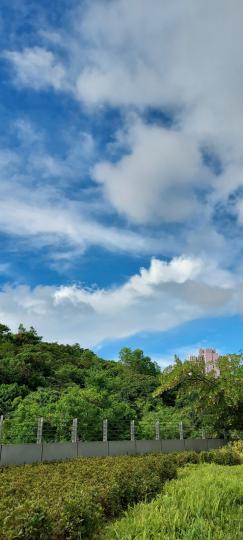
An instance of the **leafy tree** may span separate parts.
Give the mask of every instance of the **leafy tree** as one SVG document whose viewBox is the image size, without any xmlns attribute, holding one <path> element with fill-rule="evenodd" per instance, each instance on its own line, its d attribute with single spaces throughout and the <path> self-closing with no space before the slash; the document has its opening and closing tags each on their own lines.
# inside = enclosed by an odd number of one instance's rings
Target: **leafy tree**
<svg viewBox="0 0 243 540">
<path fill-rule="evenodd" d="M 18 328 L 18 332 L 14 335 L 14 339 L 17 345 L 28 344 L 35 344 L 41 342 L 42 338 L 37 333 L 37 332 L 32 325 L 29 329 L 30 330 L 26 330 L 26 329 L 21 322 Z"/>
<path fill-rule="evenodd" d="M 125 366 L 138 373 L 146 375 L 151 375 L 155 376 L 160 373 L 160 369 L 156 362 L 153 362 L 148 356 L 144 356 L 143 350 L 139 349 L 132 350 L 126 347 L 121 349 L 119 356 L 121 364 Z"/>
<path fill-rule="evenodd" d="M 1 324 L 0 322 L 0 341 L 3 341 L 11 339 L 11 333 L 9 328 L 4 324 Z"/>
<path fill-rule="evenodd" d="M 201 432 L 192 426 L 188 417 L 184 411 L 174 407 L 168 407 L 164 405 L 157 405 L 156 410 L 149 410 L 145 407 L 144 413 L 138 425 L 138 433 L 139 437 L 149 439 L 155 439 L 155 425 L 158 420 L 160 427 L 160 438 L 167 439 L 179 438 L 179 425 L 181 421 L 183 422 L 184 434 L 186 436 L 194 436 L 198 435 L 201 436 Z"/>
<path fill-rule="evenodd" d="M 14 400 L 18 397 L 22 397 L 26 396 L 28 392 L 28 388 L 25 386 L 21 386 L 16 383 L 12 383 L 14 384 L 1 384 L 0 387 L 0 415 L 4 415 L 4 416 L 13 410 L 14 404 Z"/>
<path fill-rule="evenodd" d="M 4 433 L 5 441 L 17 442 L 21 441 L 28 442 L 32 442 L 36 440 L 37 421 L 38 417 L 44 417 L 44 422 L 43 435 L 45 440 L 71 440 L 71 429 L 73 418 L 78 418 L 78 435 L 81 440 L 102 440 L 103 420 L 107 418 L 111 437 L 125 437 L 129 432 L 129 428 L 132 412 L 127 403 L 120 402 L 113 396 L 110 398 L 106 392 L 99 392 L 93 388 L 82 389 L 75 385 L 60 392 L 53 389 L 40 389 L 23 398 L 20 397 L 14 400 L 14 410 L 9 419 L 5 422 Z"/>
<path fill-rule="evenodd" d="M 183 362 L 176 360 L 175 365 L 164 371 L 161 376 L 159 386 L 154 393 L 155 396 L 161 396 L 162 400 L 165 393 L 172 390 L 176 390 L 177 394 L 176 401 L 176 406 L 184 410 L 196 426 L 200 424 L 206 428 L 208 433 L 221 436 L 225 433 L 232 434 L 238 430 L 243 430 L 242 416 L 243 404 L 243 390 L 242 359 L 242 355 L 227 355 L 219 359 L 220 376 L 216 377 L 214 372 L 205 373 L 204 361 L 189 362 L 189 361 Z"/>
</svg>

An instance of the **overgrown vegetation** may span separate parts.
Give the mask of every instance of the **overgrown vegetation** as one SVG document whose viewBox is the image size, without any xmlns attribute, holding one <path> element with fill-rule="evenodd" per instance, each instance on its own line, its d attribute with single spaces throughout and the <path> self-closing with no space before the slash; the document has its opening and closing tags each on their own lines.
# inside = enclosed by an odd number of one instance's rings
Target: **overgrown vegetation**
<svg viewBox="0 0 243 540">
<path fill-rule="evenodd" d="M 41 539 L 80 538 L 93 538 L 95 533 L 100 527 L 103 521 L 117 516 L 130 505 L 145 499 L 150 500 L 155 494 L 159 492 L 164 482 L 176 477 L 176 465 L 174 459 L 166 456 L 152 456 L 134 457 L 83 459 L 61 463 L 19 467 L 2 470 L 0 488 L 0 536 L 2 540 L 21 538 L 25 540 Z"/>
<path fill-rule="evenodd" d="M 103 536 L 103 540 L 173 540 L 177 539 L 192 540 L 242 540 L 243 534 L 243 466 L 229 467 L 203 464 L 199 466 L 191 466 L 179 472 L 179 479 L 167 484 L 162 494 L 149 504 L 140 504 L 128 511 L 125 517 L 109 526 Z"/>
<path fill-rule="evenodd" d="M 187 452 L 180 454 L 160 455 L 148 455 L 141 457 L 126 457 L 81 459 L 67 462 L 36 465 L 30 465 L 1 469 L 0 476 L 0 540 L 12 540 L 19 538 L 24 540 L 47 539 L 51 540 L 89 538 L 101 538 L 106 520 L 113 520 L 131 505 L 137 504 L 141 500 L 150 501 L 156 494 L 160 493 L 165 482 L 176 477 L 177 467 L 191 463 L 197 463 L 205 461 L 235 465 L 240 462 L 238 453 L 234 449 L 226 448 L 198 454 L 194 452 Z"/>
<path fill-rule="evenodd" d="M 160 419 L 162 439 L 178 437 L 178 423 L 183 420 L 185 436 L 202 437 L 202 428 L 206 436 L 239 436 L 243 431 L 242 419 L 243 397 L 243 371 L 241 355 L 229 355 L 219 359 L 221 377 L 215 378 L 213 374 L 205 375 L 203 363 L 199 362 L 182 362 L 177 358 L 173 364 L 162 372 L 156 364 L 139 349 L 133 351 L 127 348 L 121 349 L 119 362 L 103 360 L 89 350 L 83 349 L 78 345 L 64 345 L 44 342 L 32 327 L 28 331 L 21 324 L 17 333 L 12 333 L 4 324 L 0 325 L 0 414 L 6 418 L 3 433 L 3 442 L 35 442 L 37 417 L 44 416 L 44 440 L 70 440 L 72 419 L 78 417 L 78 435 L 80 440 L 99 440 L 102 436 L 102 420 L 108 418 L 108 439 L 120 439 L 129 438 L 130 420 L 135 420 L 137 438 L 155 438 L 155 422 Z"/>
</svg>

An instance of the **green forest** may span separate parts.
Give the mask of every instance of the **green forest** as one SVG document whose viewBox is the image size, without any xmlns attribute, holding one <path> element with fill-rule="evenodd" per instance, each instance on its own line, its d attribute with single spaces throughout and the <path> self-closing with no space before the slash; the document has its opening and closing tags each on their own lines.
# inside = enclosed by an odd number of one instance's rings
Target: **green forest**
<svg viewBox="0 0 243 540">
<path fill-rule="evenodd" d="M 185 437 L 200 437 L 204 436 L 235 437 L 242 435 L 243 429 L 243 371 L 242 354 L 230 354 L 219 358 L 220 377 L 215 377 L 213 373 L 205 374 L 203 361 L 190 362 L 181 360 L 177 357 L 172 358 L 170 366 L 163 370 L 139 349 L 123 348 L 120 352 L 118 361 L 100 359 L 92 350 L 82 348 L 79 344 L 67 345 L 45 342 L 32 326 L 28 331 L 21 323 L 18 330 L 15 334 L 5 324 L 0 324 L 0 413 L 4 418 L 1 436 L 3 442 L 35 442 L 38 417 L 44 417 L 43 432 L 44 440 L 51 441 L 70 440 L 73 417 L 78 419 L 78 440 L 101 440 L 103 420 L 108 419 L 108 436 L 109 440 L 129 439 L 131 419 L 135 424 L 135 437 L 140 438 L 155 438 L 155 423 L 160 422 L 160 438 L 179 438 L 179 425 L 182 421 Z"/>
</svg>

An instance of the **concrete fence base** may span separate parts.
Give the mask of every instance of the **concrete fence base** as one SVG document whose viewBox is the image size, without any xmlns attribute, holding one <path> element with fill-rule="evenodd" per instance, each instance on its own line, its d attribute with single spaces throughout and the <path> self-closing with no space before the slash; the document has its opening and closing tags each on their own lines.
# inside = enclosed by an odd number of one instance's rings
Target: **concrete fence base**
<svg viewBox="0 0 243 540">
<path fill-rule="evenodd" d="M 147 440 L 98 442 L 58 443 L 28 444 L 6 444 L 0 445 L 0 466 L 17 465 L 37 463 L 78 458 L 79 457 L 100 457 L 126 455 L 140 455 L 148 453 L 164 453 L 179 452 L 187 450 L 201 451 L 215 449 L 222 447 L 228 442 L 222 439 L 187 439 L 181 440 L 175 439 L 173 440 Z"/>
</svg>

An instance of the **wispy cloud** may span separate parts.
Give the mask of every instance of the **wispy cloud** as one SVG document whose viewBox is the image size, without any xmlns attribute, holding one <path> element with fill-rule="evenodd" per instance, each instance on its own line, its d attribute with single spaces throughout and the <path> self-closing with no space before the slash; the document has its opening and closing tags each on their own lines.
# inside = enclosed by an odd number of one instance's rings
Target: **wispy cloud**
<svg viewBox="0 0 243 540">
<path fill-rule="evenodd" d="M 25 48 L 21 51 L 5 51 L 2 56 L 11 63 L 14 70 L 15 83 L 24 86 L 29 86 L 37 90 L 44 89 L 50 87 L 56 90 L 66 90 L 68 87 L 65 69 L 62 64 L 56 61 L 54 54 L 52 52 L 37 46 L 30 48 Z"/>
</svg>

